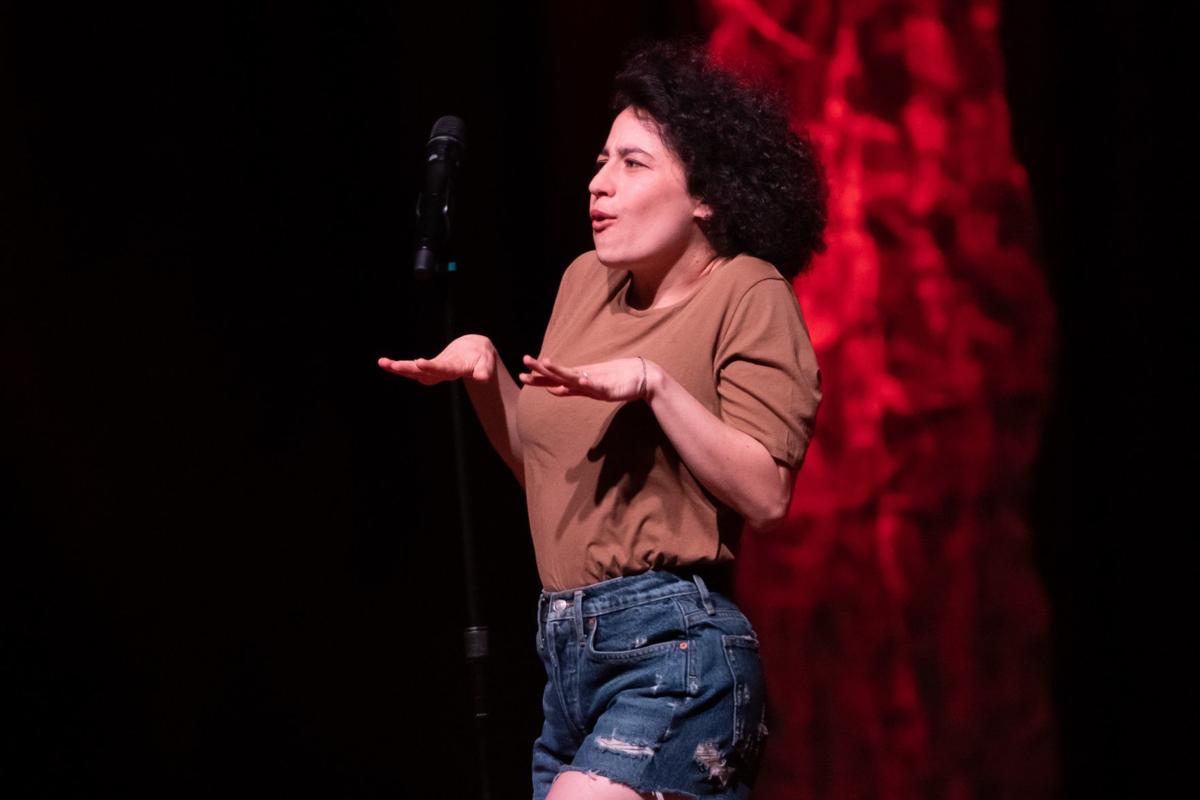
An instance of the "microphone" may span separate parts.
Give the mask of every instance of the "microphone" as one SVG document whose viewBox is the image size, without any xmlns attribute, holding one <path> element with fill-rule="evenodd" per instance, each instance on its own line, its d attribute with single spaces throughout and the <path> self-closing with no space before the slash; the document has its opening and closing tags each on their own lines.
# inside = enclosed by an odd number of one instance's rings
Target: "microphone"
<svg viewBox="0 0 1200 800">
<path fill-rule="evenodd" d="M 459 165 L 465 151 L 465 123 L 461 118 L 454 116 L 443 116 L 434 123 L 427 146 L 426 167 L 424 190 L 418 197 L 416 212 L 417 232 L 414 259 L 414 275 L 420 279 L 427 279 L 437 271 L 450 241 L 452 212 L 454 205 L 454 188 Z"/>
</svg>

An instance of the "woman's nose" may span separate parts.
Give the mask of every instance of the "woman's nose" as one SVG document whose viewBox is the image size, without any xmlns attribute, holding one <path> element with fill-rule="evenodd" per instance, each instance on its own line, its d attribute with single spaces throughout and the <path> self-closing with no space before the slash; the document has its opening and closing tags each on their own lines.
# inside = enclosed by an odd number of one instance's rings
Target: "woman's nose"
<svg viewBox="0 0 1200 800">
<path fill-rule="evenodd" d="M 597 171 L 589 183 L 588 188 L 589 193 L 593 195 L 610 194 L 611 187 L 606 168 L 602 166 Z"/>
</svg>

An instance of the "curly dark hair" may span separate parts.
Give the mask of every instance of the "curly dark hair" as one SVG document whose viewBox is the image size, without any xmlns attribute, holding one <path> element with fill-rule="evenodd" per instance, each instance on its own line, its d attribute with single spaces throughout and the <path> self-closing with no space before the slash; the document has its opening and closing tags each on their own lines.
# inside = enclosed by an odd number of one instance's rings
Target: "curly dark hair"
<svg viewBox="0 0 1200 800">
<path fill-rule="evenodd" d="M 744 252 L 770 262 L 789 280 L 809 268 L 814 253 L 824 252 L 828 191 L 822 166 L 806 133 L 794 131 L 789 125 L 786 100 L 778 90 L 738 77 L 712 62 L 702 40 L 692 35 L 668 40 L 635 42 L 627 51 L 624 65 L 615 79 L 610 109 L 616 115 L 631 105 L 640 118 L 649 117 L 665 144 L 684 165 L 689 193 L 710 205 L 713 214 L 699 224 L 718 255 L 728 257 Z"/>
</svg>

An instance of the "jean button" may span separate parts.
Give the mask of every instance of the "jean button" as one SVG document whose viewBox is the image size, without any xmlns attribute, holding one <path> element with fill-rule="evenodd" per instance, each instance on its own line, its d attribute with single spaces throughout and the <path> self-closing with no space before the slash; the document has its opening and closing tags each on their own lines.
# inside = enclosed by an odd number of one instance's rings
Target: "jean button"
<svg viewBox="0 0 1200 800">
<path fill-rule="evenodd" d="M 560 612 L 568 606 L 568 602 L 564 599 L 558 599 L 553 602 L 553 606 L 554 610 Z"/>
</svg>

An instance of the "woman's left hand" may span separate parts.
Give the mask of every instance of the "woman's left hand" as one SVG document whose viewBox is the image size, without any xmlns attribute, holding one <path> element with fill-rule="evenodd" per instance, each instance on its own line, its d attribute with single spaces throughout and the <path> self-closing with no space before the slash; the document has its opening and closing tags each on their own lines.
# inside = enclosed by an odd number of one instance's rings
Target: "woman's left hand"
<svg viewBox="0 0 1200 800">
<path fill-rule="evenodd" d="M 519 373 L 519 378 L 524 385 L 544 387 L 555 396 L 584 396 L 606 401 L 617 402 L 641 399 L 645 394 L 648 363 L 644 366 L 643 359 L 638 357 L 618 359 L 575 367 L 560 366 L 546 357 L 538 359 L 525 354 L 523 362 L 531 372 Z"/>
</svg>

